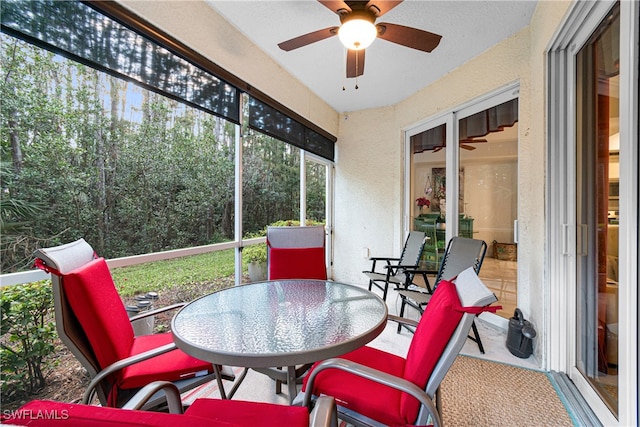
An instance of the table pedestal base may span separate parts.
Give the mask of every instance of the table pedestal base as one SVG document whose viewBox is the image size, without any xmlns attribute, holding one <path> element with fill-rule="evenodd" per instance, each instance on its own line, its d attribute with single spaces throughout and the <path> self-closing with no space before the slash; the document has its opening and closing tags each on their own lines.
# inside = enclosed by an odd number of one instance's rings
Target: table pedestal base
<svg viewBox="0 0 640 427">
<path fill-rule="evenodd" d="M 303 376 L 313 364 L 306 364 L 298 367 L 294 366 L 288 366 L 285 371 L 281 368 L 251 368 L 257 372 L 264 374 L 268 376 L 276 381 L 276 393 L 280 395 L 282 383 L 286 383 L 288 391 L 290 404 L 292 403 L 298 392 L 297 387 L 297 383 L 301 382 Z"/>
</svg>

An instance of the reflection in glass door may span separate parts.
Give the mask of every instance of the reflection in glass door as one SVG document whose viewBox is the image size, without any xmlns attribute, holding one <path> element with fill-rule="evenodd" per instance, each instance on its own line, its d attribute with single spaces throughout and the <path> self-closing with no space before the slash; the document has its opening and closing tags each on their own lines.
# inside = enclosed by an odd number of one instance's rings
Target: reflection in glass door
<svg viewBox="0 0 640 427">
<path fill-rule="evenodd" d="M 517 304 L 517 238 L 515 234 L 518 206 L 518 99 L 516 98 L 480 111 L 459 120 L 459 145 L 458 235 L 483 240 L 489 245 L 481 270 L 480 275 L 484 282 L 497 296 L 503 308 L 497 314 L 506 318 L 512 317 Z"/>
<path fill-rule="evenodd" d="M 443 123 L 410 137 L 412 161 L 411 160 L 412 178 L 411 194 L 413 202 L 412 229 L 425 232 L 426 238 L 422 261 L 422 267 L 436 274 L 446 246 L 446 224 L 445 220 L 446 206 L 446 163 L 445 154 L 447 125 Z"/>
<path fill-rule="evenodd" d="M 577 95 L 576 198 L 576 235 L 577 323 L 578 327 L 576 365 L 580 372 L 591 384 L 614 414 L 618 413 L 618 227 L 619 202 L 618 195 L 619 174 L 618 169 L 619 131 L 619 4 L 603 21 L 578 54 L 576 68 Z"/>
</svg>

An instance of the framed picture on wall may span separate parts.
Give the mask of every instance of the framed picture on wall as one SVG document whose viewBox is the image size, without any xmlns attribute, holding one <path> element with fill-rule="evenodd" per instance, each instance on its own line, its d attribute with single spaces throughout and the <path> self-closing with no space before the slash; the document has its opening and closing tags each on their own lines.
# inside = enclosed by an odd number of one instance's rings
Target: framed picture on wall
<svg viewBox="0 0 640 427">
<path fill-rule="evenodd" d="M 432 168 L 432 174 L 433 188 L 431 210 L 437 212 L 441 211 L 441 205 L 446 199 L 446 168 L 442 167 L 443 168 Z M 459 174 L 459 209 L 462 213 L 464 209 L 464 168 L 461 168 Z"/>
</svg>

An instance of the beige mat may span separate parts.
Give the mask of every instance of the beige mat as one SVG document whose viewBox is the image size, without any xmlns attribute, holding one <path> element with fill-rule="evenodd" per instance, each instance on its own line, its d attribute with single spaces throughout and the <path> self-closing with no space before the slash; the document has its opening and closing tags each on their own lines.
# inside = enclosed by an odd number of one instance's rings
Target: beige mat
<svg viewBox="0 0 640 427">
<path fill-rule="evenodd" d="M 465 356 L 458 356 L 441 385 L 443 407 L 442 411 L 443 425 L 451 426 L 573 426 L 572 420 L 545 373 Z"/>
</svg>

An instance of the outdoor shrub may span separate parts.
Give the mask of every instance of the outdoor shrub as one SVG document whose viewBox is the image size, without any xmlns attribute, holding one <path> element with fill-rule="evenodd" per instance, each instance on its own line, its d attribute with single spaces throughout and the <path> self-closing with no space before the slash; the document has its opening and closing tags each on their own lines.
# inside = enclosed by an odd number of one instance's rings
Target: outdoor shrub
<svg viewBox="0 0 640 427">
<path fill-rule="evenodd" d="M 54 340 L 56 335 L 52 312 L 53 304 L 51 285 L 47 280 L 23 285 L 9 286 L 0 289 L 1 313 L 1 320 L 0 357 L 2 377 L 0 381 L 4 398 L 9 399 L 19 394 L 32 393 L 42 388 L 45 384 L 46 356 L 54 352 Z"/>
<path fill-rule="evenodd" d="M 267 261 L 266 244 L 264 243 L 257 244 L 248 246 L 243 249 L 243 259 L 249 262 L 266 263 Z M 291 226 L 300 226 L 300 221 L 296 220 L 281 220 L 270 224 L 273 226 L 283 227 L 284 226 L 290 227 Z M 267 229 L 266 227 L 256 232 L 245 234 L 245 239 L 261 237 L 266 237 Z M 306 220 L 306 226 L 319 225 L 323 224 L 323 223 L 311 220 Z"/>
</svg>

